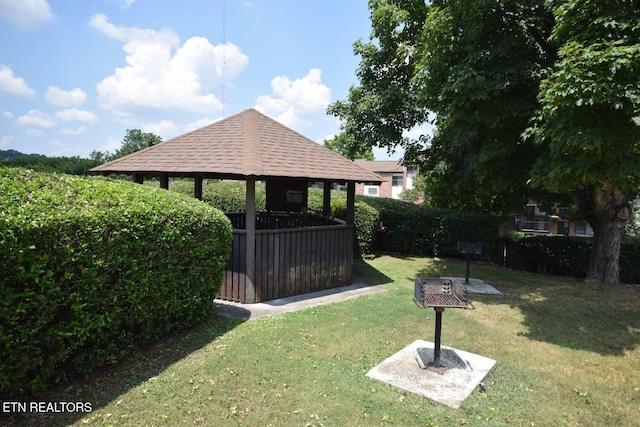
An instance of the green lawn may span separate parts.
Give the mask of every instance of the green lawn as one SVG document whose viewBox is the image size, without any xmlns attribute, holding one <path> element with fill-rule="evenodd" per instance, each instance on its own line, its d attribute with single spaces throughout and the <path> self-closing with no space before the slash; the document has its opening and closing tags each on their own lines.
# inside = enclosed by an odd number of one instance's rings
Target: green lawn
<svg viewBox="0 0 640 427">
<path fill-rule="evenodd" d="M 443 316 L 442 344 L 496 359 L 498 364 L 486 382 L 487 392 L 476 391 L 456 410 L 364 377 L 368 370 L 417 339 L 433 340 L 434 311 L 418 309 L 411 301 L 415 276 L 464 276 L 465 263 L 457 260 L 382 256 L 360 266 L 387 286 L 387 292 L 264 319 L 245 322 L 217 317 L 214 312 L 209 322 L 182 335 L 163 342 L 133 357 L 129 362 L 37 400 L 92 402 L 93 411 L 85 416 L 53 414 L 0 422 L 17 422 L 35 425 L 115 425 L 149 426 L 178 425 L 235 426 L 447 426 L 451 425 L 582 426 L 631 426 L 640 423 L 640 285 L 622 285 L 610 288 L 588 286 L 575 279 L 530 274 L 489 265 L 472 264 L 471 276 L 487 280 L 506 295 L 502 298 L 485 296 L 473 298 L 476 310 L 447 310 Z"/>
</svg>

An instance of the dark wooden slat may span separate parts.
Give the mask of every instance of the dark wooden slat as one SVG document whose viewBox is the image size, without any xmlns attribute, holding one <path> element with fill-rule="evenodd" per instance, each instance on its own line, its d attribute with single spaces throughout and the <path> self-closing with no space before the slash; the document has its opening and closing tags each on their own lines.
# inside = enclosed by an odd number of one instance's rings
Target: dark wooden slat
<svg viewBox="0 0 640 427">
<path fill-rule="evenodd" d="M 263 301 L 343 286 L 350 283 L 353 260 L 353 226 L 320 226 L 298 229 L 260 230 L 256 232 L 256 293 L 257 301 Z M 246 264 L 244 260 L 244 251 L 246 235 L 242 230 L 234 230 L 234 240 L 224 282 L 219 297 L 240 302 L 246 302 Z"/>
</svg>

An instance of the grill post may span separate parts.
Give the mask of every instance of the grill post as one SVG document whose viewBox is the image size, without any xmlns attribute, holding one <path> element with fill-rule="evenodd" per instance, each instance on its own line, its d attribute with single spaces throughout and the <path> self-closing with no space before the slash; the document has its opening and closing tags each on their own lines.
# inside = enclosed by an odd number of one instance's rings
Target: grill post
<svg viewBox="0 0 640 427">
<path fill-rule="evenodd" d="M 438 369 L 440 366 L 441 338 L 442 313 L 443 313 L 445 308 L 439 307 L 434 307 L 436 314 L 435 325 L 434 354 L 433 367 Z"/>
</svg>

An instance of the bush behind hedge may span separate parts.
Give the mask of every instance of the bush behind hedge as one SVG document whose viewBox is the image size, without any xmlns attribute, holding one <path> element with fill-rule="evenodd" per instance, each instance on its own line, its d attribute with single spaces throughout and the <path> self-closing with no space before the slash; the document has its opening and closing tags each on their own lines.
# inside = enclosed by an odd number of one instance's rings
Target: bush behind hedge
<svg viewBox="0 0 640 427">
<path fill-rule="evenodd" d="M 231 234 L 230 222 L 221 212 L 191 198 L 127 182 L 35 173 L 22 169 L 0 168 L 0 350 L 0 398 L 13 398 L 33 394 L 52 382 L 64 381 L 92 371 L 101 366 L 117 362 L 131 349 L 198 323 L 205 318 L 220 287 L 229 253 Z"/>
</svg>

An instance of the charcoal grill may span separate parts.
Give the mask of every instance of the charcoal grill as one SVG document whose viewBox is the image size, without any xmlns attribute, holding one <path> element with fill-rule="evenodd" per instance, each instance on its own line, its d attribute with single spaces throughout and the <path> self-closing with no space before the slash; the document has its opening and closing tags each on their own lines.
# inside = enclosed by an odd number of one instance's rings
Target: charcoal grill
<svg viewBox="0 0 640 427">
<path fill-rule="evenodd" d="M 441 336 L 442 314 L 446 308 L 452 308 L 469 309 L 474 307 L 468 299 L 468 290 L 463 284 L 455 280 L 439 278 L 415 278 L 414 301 L 420 308 L 432 308 L 436 311 L 435 328 L 434 357 L 433 363 L 426 368 L 437 372 L 443 374 L 447 368 L 440 365 Z"/>
</svg>

